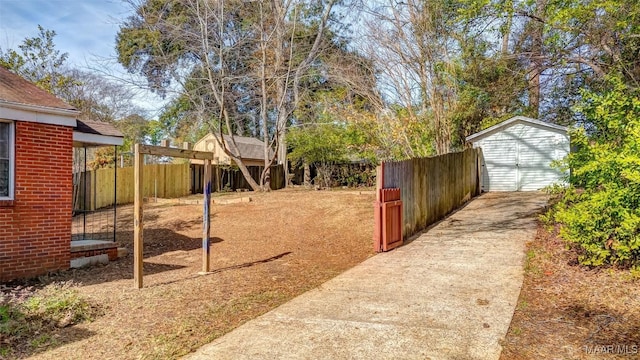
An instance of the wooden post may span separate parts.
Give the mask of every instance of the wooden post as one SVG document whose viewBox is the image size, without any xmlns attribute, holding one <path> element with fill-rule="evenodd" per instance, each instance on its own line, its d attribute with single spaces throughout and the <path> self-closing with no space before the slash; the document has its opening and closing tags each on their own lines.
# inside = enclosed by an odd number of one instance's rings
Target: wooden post
<svg viewBox="0 0 640 360">
<path fill-rule="evenodd" d="M 213 153 L 182 149 L 153 146 L 141 144 L 134 144 L 134 184 L 135 188 L 134 209 L 134 286 L 139 289 L 143 287 L 143 179 L 144 155 L 165 156 L 205 160 L 205 168 L 207 172 L 205 175 L 205 199 L 203 223 L 203 244 L 205 255 L 203 255 L 204 262 L 203 268 L 207 273 L 209 270 L 210 220 L 209 211 L 211 188 L 211 161 L 213 158 Z"/>
<path fill-rule="evenodd" d="M 382 252 L 382 230 L 383 226 L 382 219 L 382 196 L 381 198 L 382 191 L 381 191 L 384 187 L 384 164 L 382 161 L 381 164 L 377 167 L 376 172 L 376 200 L 374 203 L 374 221 L 373 246 L 375 252 Z"/>
<path fill-rule="evenodd" d="M 143 165 L 144 155 L 140 153 L 139 144 L 135 144 L 134 151 L 134 206 L 134 287 L 139 289 L 143 287 L 143 187 Z"/>
<path fill-rule="evenodd" d="M 203 250 L 203 269 L 202 271 L 206 273 L 210 271 L 210 212 L 211 190 L 211 160 L 207 159 L 204 162 L 204 168 L 203 191 L 204 198 L 203 219 L 203 238 L 202 242 Z"/>
<path fill-rule="evenodd" d="M 221 190 L 221 182 L 220 167 L 218 163 L 215 167 L 216 173 L 215 180 L 216 178 L 216 187 L 218 194 Z"/>
<path fill-rule="evenodd" d="M 384 162 L 381 162 L 379 166 L 376 169 L 376 201 L 381 201 L 380 194 L 380 190 L 385 188 L 384 187 Z"/>
<path fill-rule="evenodd" d="M 96 196 L 97 198 L 96 189 L 96 183 L 97 185 L 96 178 L 97 172 L 96 170 L 92 170 L 90 171 L 91 175 L 90 178 L 91 182 L 90 185 L 91 189 L 90 204 L 90 210 L 92 211 L 96 210 Z"/>
</svg>

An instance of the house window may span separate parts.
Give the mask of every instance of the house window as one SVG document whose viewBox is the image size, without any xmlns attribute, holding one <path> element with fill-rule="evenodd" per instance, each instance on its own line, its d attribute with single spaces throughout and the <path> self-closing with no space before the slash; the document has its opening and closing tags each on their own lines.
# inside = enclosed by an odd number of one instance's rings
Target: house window
<svg viewBox="0 0 640 360">
<path fill-rule="evenodd" d="M 0 122 L 0 200 L 9 200 L 13 199 L 14 160 L 14 124 L 11 122 Z"/>
</svg>

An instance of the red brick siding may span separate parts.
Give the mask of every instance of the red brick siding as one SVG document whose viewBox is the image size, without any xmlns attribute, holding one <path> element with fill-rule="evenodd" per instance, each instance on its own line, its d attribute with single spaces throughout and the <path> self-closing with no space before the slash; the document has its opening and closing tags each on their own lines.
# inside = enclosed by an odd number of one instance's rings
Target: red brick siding
<svg viewBox="0 0 640 360">
<path fill-rule="evenodd" d="M 14 201 L 10 203 L 0 204 L 0 281 L 36 276 L 50 271 L 69 268 L 70 257 L 72 194 L 72 157 L 73 129 L 69 127 L 17 121 L 15 125 L 15 188 Z"/>
<path fill-rule="evenodd" d="M 76 259 L 76 258 L 96 256 L 98 255 L 107 254 L 110 261 L 114 261 L 118 258 L 118 254 L 117 247 L 113 247 L 113 248 L 93 250 L 89 250 L 74 252 L 71 253 L 71 259 Z"/>
</svg>

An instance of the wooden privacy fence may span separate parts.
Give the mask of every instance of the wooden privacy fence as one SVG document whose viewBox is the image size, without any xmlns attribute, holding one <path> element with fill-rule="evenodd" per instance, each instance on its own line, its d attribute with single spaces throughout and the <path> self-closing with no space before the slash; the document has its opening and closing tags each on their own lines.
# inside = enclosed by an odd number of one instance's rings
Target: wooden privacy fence
<svg viewBox="0 0 640 360">
<path fill-rule="evenodd" d="M 80 184 L 86 180 L 86 197 L 79 201 L 85 201 L 85 210 L 93 210 L 113 205 L 115 199 L 118 204 L 134 203 L 134 167 L 126 167 L 117 169 L 117 177 L 114 178 L 114 168 L 105 168 L 88 171 L 81 176 Z M 173 198 L 190 195 L 189 163 L 184 164 L 153 164 L 144 166 L 143 197 Z M 114 197 L 114 190 L 117 195 Z"/>
<path fill-rule="evenodd" d="M 212 165 L 212 192 L 224 190 L 234 191 L 240 189 L 244 189 L 251 190 L 251 188 L 239 169 L 225 166 Z M 190 190 L 192 194 L 203 193 L 202 185 L 203 183 L 204 165 L 200 164 L 191 164 L 190 171 Z M 278 190 L 284 188 L 285 184 L 284 170 L 283 165 L 274 165 L 270 167 L 270 186 L 271 190 Z M 252 178 L 259 183 L 260 177 L 264 167 L 260 166 L 246 166 Z"/>
<path fill-rule="evenodd" d="M 480 182 L 479 149 L 468 149 L 462 152 L 452 153 L 433 157 L 412 159 L 395 162 L 383 162 L 378 169 L 378 189 L 397 188 L 401 189 L 401 198 L 403 205 L 403 238 L 406 238 L 428 227 L 480 193 Z"/>
<path fill-rule="evenodd" d="M 134 167 L 126 167 L 117 169 L 117 177 L 114 179 L 114 168 L 106 168 L 88 171 L 81 174 L 78 186 L 82 187 L 86 181 L 86 193 L 84 188 L 80 189 L 80 198 L 78 202 L 83 210 L 94 210 L 113 205 L 115 199 L 118 205 L 134 203 Z M 203 192 L 202 186 L 204 174 L 204 165 L 192 164 L 152 164 L 144 165 L 143 184 L 143 197 L 175 198 Z M 212 191 L 246 189 L 251 189 L 239 170 L 223 166 L 212 165 Z M 283 165 L 273 165 L 271 169 L 270 182 L 272 190 L 283 189 L 285 184 Z M 254 180 L 258 181 L 263 167 L 253 166 L 247 166 Z M 113 196 L 116 190 L 116 197 Z"/>
</svg>

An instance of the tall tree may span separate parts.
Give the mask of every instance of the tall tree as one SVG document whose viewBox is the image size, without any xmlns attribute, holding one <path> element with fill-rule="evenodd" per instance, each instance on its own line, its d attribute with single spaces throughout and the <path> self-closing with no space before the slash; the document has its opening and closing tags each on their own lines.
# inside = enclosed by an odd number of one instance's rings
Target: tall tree
<svg viewBox="0 0 640 360">
<path fill-rule="evenodd" d="M 134 92 L 127 86 L 114 82 L 94 73 L 72 68 L 67 63 L 68 54 L 57 49 L 54 40 L 56 33 L 52 30 L 47 30 L 38 24 L 38 36 L 25 38 L 23 42 L 18 46 L 19 50 L 9 49 L 5 51 L 0 50 L 0 65 L 34 83 L 43 89 L 63 99 L 80 111 L 79 118 L 113 123 L 120 119 L 130 115 L 142 113 L 142 109 L 133 102 Z"/>
<path fill-rule="evenodd" d="M 27 37 L 18 47 L 19 51 L 9 49 L 0 52 L 0 65 L 34 83 L 43 89 L 63 99 L 80 111 L 79 119 L 99 121 L 112 123 L 125 134 L 125 144 L 120 150 L 128 151 L 131 143 L 138 140 L 142 140 L 141 131 L 145 132 L 148 125 L 143 116 L 144 112 L 133 101 L 134 93 L 128 86 L 120 84 L 94 73 L 73 68 L 67 64 L 68 54 L 57 49 L 54 41 L 56 34 L 54 30 L 47 30 L 38 25 L 38 35 L 34 37 Z M 108 147 L 95 152 L 94 166 L 105 166 L 114 164 L 114 148 Z"/>
<path fill-rule="evenodd" d="M 324 1 L 280 0 L 249 2 L 235 0 L 216 2 L 200 0 L 148 0 L 135 5 L 135 14 L 122 25 L 117 38 L 117 49 L 120 62 L 131 71 L 143 74 L 154 89 L 161 93 L 178 86 L 183 100 L 188 100 L 190 115 L 184 119 L 196 119 L 209 128 L 225 151 L 236 163 L 252 188 L 257 191 L 267 184 L 268 168 L 277 153 L 279 162 L 286 163 L 286 144 L 284 138 L 288 122 L 301 97 L 303 79 L 308 76 L 321 52 L 326 49 L 328 29 L 335 0 Z M 235 147 L 222 141 L 222 134 L 230 135 L 231 143 L 235 141 L 234 135 L 250 128 L 252 134 L 261 136 L 265 141 L 265 170 L 259 184 L 252 179 L 242 161 L 241 154 L 232 152 Z"/>
<path fill-rule="evenodd" d="M 60 96 L 81 112 L 80 118 L 106 122 L 115 123 L 122 119 L 135 114 L 144 114 L 144 111 L 134 101 L 135 93 L 128 85 L 115 82 L 100 75 L 86 71 L 76 69 L 72 69 L 66 72 L 67 76 L 73 79 L 73 85 L 68 87 L 61 92 Z"/>
<path fill-rule="evenodd" d="M 451 112 L 456 106 L 458 89 L 458 83 L 455 76 L 460 45 L 456 20 L 459 3 L 452 0 L 429 2 L 414 0 L 403 2 L 382 0 L 369 3 L 368 11 L 370 15 L 366 23 L 367 43 L 366 54 L 372 58 L 380 72 L 381 86 L 389 102 L 399 104 L 403 109 L 398 115 L 402 114 L 406 118 L 404 128 L 412 124 L 422 124 L 424 129 L 432 135 L 433 147 L 430 143 L 408 148 L 407 156 L 428 156 L 433 148 L 439 154 L 449 152 L 454 146 L 454 130 Z"/>
<path fill-rule="evenodd" d="M 52 30 L 47 30 L 38 24 L 38 36 L 25 38 L 22 43 L 18 46 L 19 51 L 12 49 L 4 50 L 0 49 L 0 65 L 28 80 L 34 83 L 39 87 L 57 96 L 61 97 L 71 87 L 75 84 L 74 78 L 66 74 L 67 70 L 66 61 L 68 57 L 68 53 L 61 53 L 55 46 L 54 39 L 56 32 Z"/>
<path fill-rule="evenodd" d="M 486 29 L 499 28 L 503 35 L 501 39 L 489 32 L 484 37 L 486 41 L 501 45 L 503 58 L 514 59 L 522 66 L 513 75 L 525 78 L 529 84 L 526 97 L 529 115 L 560 123 L 570 122 L 571 113 L 570 108 L 580 100 L 580 89 L 589 88 L 598 91 L 607 86 L 604 80 L 607 75 L 619 74 L 630 83 L 637 83 L 640 66 L 637 54 L 640 43 L 638 38 L 640 3 L 624 0 L 570 0 L 554 1 L 544 0 L 526 1 L 522 0 L 477 2 L 472 0 L 464 0 L 466 10 L 463 14 L 465 21 L 475 21 L 477 28 Z"/>
</svg>

